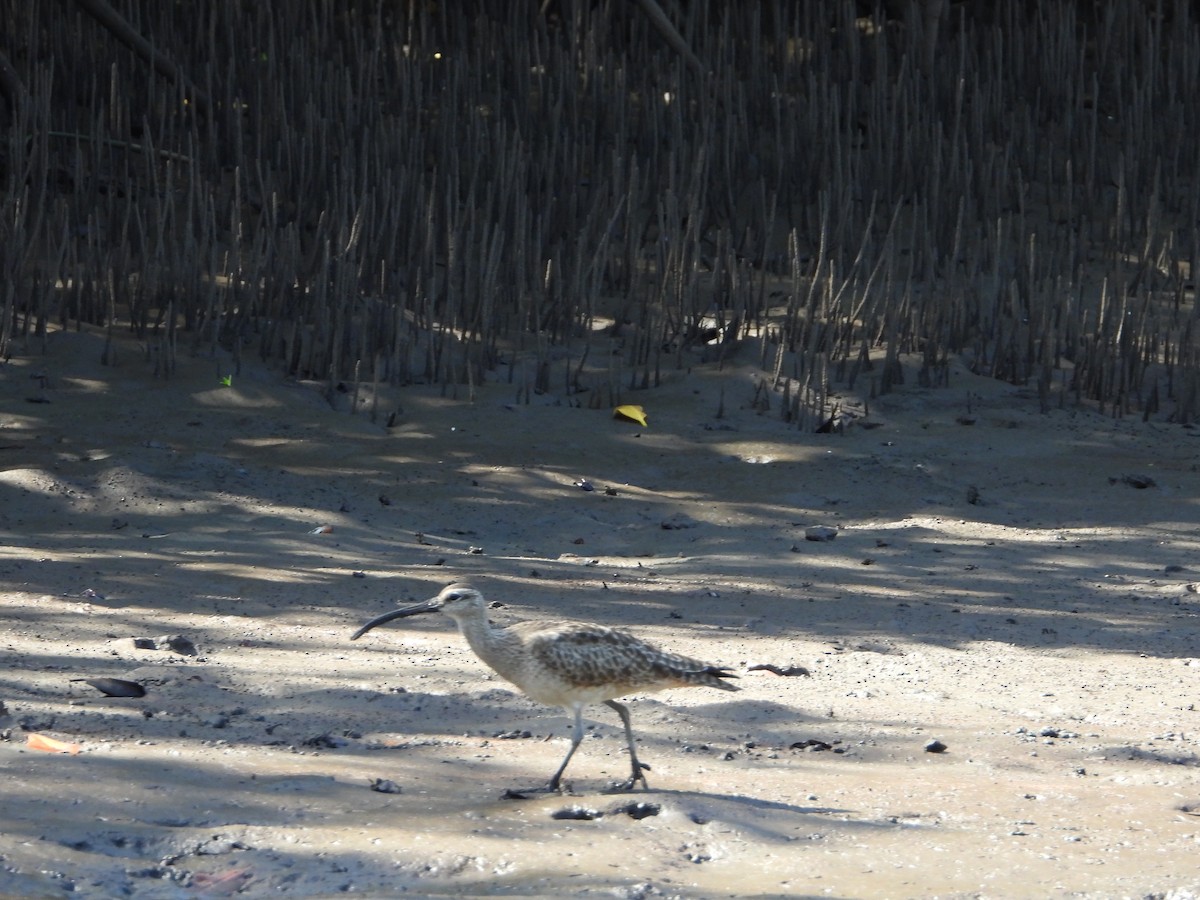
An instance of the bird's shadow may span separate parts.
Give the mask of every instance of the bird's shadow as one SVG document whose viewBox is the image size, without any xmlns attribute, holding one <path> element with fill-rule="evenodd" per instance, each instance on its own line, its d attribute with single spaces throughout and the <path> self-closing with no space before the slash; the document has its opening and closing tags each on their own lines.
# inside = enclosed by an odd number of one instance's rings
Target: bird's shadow
<svg viewBox="0 0 1200 900">
<path fill-rule="evenodd" d="M 635 800 L 646 797 L 669 797 L 681 799 L 700 799 L 738 803 L 760 809 L 802 813 L 827 812 L 848 812 L 842 809 L 829 807 L 801 807 L 793 804 L 742 795 L 662 788 L 621 789 L 617 787 L 576 793 L 572 781 L 565 781 L 566 787 L 563 791 L 555 791 L 542 787 L 523 789 L 508 789 L 498 798 L 507 801 L 523 801 L 549 799 L 556 800 L 569 800 L 593 798 L 628 798 Z"/>
<path fill-rule="evenodd" d="M 682 800 L 700 800 L 712 802 L 722 802 L 757 810 L 809 815 L 817 814 L 847 813 L 851 811 L 837 807 L 813 806 L 807 807 L 785 802 L 737 794 L 720 793 L 685 790 L 651 788 L 635 792 L 626 792 L 631 796 L 641 796 L 657 794 Z"/>
<path fill-rule="evenodd" d="M 764 840 L 790 842 L 804 835 L 826 830 L 832 824 L 828 817 L 835 816 L 837 827 L 863 829 L 890 829 L 898 827 L 893 821 L 856 819 L 854 810 L 828 806 L 804 806 L 783 801 L 743 795 L 688 790 L 650 788 L 642 790 L 615 792 L 552 793 L 543 791 L 515 796 L 506 793 L 497 803 L 502 807 L 511 807 L 514 800 L 528 802 L 541 801 L 537 805 L 553 819 L 585 819 L 616 818 L 623 815 L 636 819 L 667 815 L 667 819 L 681 817 L 694 825 L 704 826 L 713 823 L 721 823 Z"/>
</svg>

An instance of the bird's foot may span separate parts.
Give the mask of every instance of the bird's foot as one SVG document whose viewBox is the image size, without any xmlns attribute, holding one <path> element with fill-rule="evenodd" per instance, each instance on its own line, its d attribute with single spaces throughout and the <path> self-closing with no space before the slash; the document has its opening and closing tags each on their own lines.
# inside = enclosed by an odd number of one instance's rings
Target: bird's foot
<svg viewBox="0 0 1200 900">
<path fill-rule="evenodd" d="M 507 789 L 501 797 L 501 799 L 508 800 L 528 800 L 538 795 L 570 793 L 570 787 L 564 788 L 560 783 L 551 783 L 547 785 L 524 789 Z"/>
<path fill-rule="evenodd" d="M 612 794 L 629 792 L 634 790 L 640 781 L 644 790 L 649 790 L 648 782 L 643 771 L 650 771 L 650 766 L 639 762 L 636 763 L 629 779 L 623 782 L 615 783 L 604 792 Z"/>
</svg>

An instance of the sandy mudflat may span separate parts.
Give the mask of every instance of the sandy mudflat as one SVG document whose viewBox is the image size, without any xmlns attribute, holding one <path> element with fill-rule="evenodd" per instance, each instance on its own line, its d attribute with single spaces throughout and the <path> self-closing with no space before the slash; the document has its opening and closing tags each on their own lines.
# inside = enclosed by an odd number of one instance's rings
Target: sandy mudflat
<svg viewBox="0 0 1200 900">
<path fill-rule="evenodd" d="M 119 348 L 116 367 L 100 367 L 98 336 L 55 333 L 47 357 L 18 357 L 0 368 L 0 590 L 4 627 L 0 648 L 0 777 L 3 783 L 0 894 L 27 896 L 366 896 L 847 897 L 1195 897 L 1200 891 L 1200 430 L 1066 407 L 1042 414 L 1031 391 L 954 370 L 949 389 L 906 387 L 884 398 L 843 397 L 861 415 L 844 435 L 808 435 L 750 407 L 756 370 L 750 363 L 666 373 L 664 387 L 625 397 L 646 407 L 648 429 L 546 395 L 522 406 L 502 379 L 468 397 L 418 385 L 387 398 L 404 409 L 390 430 L 329 407 L 317 389 L 250 366 L 222 387 L 228 362 L 183 356 L 175 379 L 155 382 L 132 342 Z M 634 697 L 631 706 L 651 789 L 618 796 L 603 791 L 628 768 L 619 722 L 602 707 L 568 774 L 572 793 L 513 802 L 500 795 L 547 779 L 567 748 L 568 716 L 534 705 L 478 663 L 446 618 L 425 616 L 347 640 L 365 619 L 464 578 L 498 602 L 496 621 L 556 615 L 622 626 L 672 649 L 734 668 L 741 692 L 688 689 Z M 145 698 L 107 698 L 75 677 L 135 679 Z M 31 732 L 80 745 L 76 756 L 29 749 Z M 840 529 L 832 542 L 804 540 L 812 524 Z M 809 676 L 783 677 L 751 666 L 806 667 Z M 389 780 L 398 793 L 371 790 L 374 778 Z"/>
</svg>

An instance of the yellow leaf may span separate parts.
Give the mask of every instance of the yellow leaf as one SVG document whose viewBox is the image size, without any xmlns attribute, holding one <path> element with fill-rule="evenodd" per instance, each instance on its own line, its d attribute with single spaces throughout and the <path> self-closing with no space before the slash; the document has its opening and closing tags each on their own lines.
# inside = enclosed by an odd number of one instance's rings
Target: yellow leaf
<svg viewBox="0 0 1200 900">
<path fill-rule="evenodd" d="M 75 756 L 82 750 L 79 744 L 61 741 L 38 733 L 32 733 L 27 736 L 27 746 L 31 749 L 54 753 L 68 753 Z"/>
<path fill-rule="evenodd" d="M 614 418 L 630 421 L 640 424 L 644 427 L 648 427 L 645 411 L 643 407 L 639 405 L 622 405 L 614 408 Z"/>
</svg>

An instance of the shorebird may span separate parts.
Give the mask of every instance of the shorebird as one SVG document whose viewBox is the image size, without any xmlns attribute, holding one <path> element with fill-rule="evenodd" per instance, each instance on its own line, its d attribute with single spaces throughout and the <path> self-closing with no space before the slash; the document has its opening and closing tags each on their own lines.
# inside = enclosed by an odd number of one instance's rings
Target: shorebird
<svg viewBox="0 0 1200 900">
<path fill-rule="evenodd" d="M 631 777 L 615 790 L 632 790 L 638 782 L 648 789 L 644 771 L 650 769 L 637 758 L 629 710 L 615 699 L 634 692 L 646 692 L 681 686 L 707 686 L 729 691 L 739 690 L 725 679 L 737 677 L 727 669 L 665 651 L 620 630 L 594 624 L 565 621 L 525 621 L 499 628 L 488 622 L 483 595 L 469 584 L 455 583 L 424 602 L 390 611 L 369 621 L 353 634 L 352 641 L 374 628 L 394 619 L 439 611 L 453 618 L 475 654 L 496 672 L 540 704 L 565 707 L 575 718 L 570 749 L 546 786 L 529 791 L 559 792 L 563 773 L 583 738 L 582 712 L 584 705 L 600 702 L 616 711 L 623 724 L 631 762 Z M 508 796 L 520 797 L 527 792 L 508 791 Z"/>
</svg>

